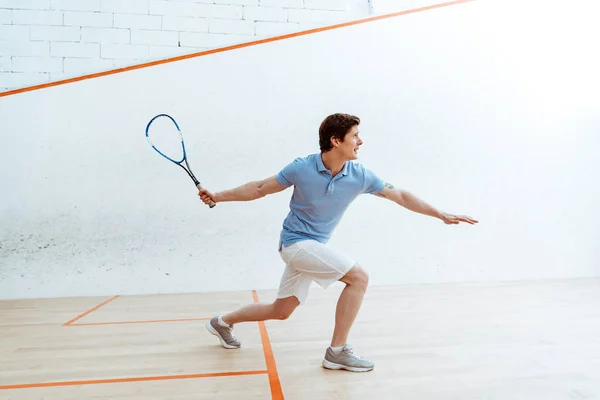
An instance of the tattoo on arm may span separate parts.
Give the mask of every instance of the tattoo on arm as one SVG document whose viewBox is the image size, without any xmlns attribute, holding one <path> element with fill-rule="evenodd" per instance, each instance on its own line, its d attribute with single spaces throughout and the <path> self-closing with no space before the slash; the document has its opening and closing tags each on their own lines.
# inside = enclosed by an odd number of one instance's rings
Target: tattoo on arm
<svg viewBox="0 0 600 400">
<path fill-rule="evenodd" d="M 394 186 L 390 183 L 386 182 L 384 188 L 385 189 L 390 189 L 390 190 L 394 189 Z M 382 193 L 383 191 L 376 194 L 375 195 L 379 197 L 386 198 L 386 196 Z"/>
</svg>

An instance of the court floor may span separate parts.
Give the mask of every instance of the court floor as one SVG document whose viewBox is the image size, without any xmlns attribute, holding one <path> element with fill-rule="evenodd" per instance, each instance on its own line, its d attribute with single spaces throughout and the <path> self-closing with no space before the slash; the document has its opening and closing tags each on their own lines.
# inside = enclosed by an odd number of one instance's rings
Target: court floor
<svg viewBox="0 0 600 400">
<path fill-rule="evenodd" d="M 235 327 L 243 348 L 227 351 L 204 327 L 207 318 L 253 301 L 272 301 L 276 291 L 254 291 L 0 301 L 0 399 L 295 399 L 389 399 L 426 400 L 600 399 L 600 278 L 511 283 L 370 287 L 349 339 L 357 352 L 375 362 L 375 370 L 365 373 L 324 370 L 320 364 L 332 332 L 336 300 L 342 288 L 341 284 L 326 290 L 313 287 L 307 304 L 299 308 L 288 320 L 241 324 Z"/>
</svg>

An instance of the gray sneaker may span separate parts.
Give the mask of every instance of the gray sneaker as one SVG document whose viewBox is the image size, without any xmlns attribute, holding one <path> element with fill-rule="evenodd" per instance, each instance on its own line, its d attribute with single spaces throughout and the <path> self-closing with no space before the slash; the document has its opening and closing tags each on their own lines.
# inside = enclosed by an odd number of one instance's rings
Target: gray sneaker
<svg viewBox="0 0 600 400">
<path fill-rule="evenodd" d="M 372 370 L 374 368 L 374 364 L 354 353 L 352 347 L 348 345 L 346 345 L 339 354 L 335 354 L 330 347 L 327 348 L 324 359 L 322 363 L 323 367 L 329 369 L 343 369 L 354 372 L 364 372 Z"/>
<path fill-rule="evenodd" d="M 218 322 L 218 317 L 214 317 L 206 323 L 206 327 L 209 332 L 214 335 L 218 337 L 221 343 L 225 348 L 230 349 L 234 349 L 238 348 L 242 345 L 233 333 L 233 324 L 229 327 L 225 327 L 221 326 Z"/>
</svg>

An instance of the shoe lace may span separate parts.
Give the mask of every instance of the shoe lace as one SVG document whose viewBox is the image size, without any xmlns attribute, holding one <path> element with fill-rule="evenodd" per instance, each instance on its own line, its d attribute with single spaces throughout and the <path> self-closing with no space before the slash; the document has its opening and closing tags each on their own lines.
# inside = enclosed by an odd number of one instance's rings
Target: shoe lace
<svg viewBox="0 0 600 400">
<path fill-rule="evenodd" d="M 233 325 L 230 326 L 226 328 L 228 331 L 230 335 L 232 340 L 237 341 L 237 338 L 233 332 Z"/>
<path fill-rule="evenodd" d="M 345 346 L 343 350 L 344 351 L 348 353 L 350 355 L 358 359 L 362 359 L 362 358 L 359 354 L 355 353 L 352 347 L 350 346 Z"/>
</svg>

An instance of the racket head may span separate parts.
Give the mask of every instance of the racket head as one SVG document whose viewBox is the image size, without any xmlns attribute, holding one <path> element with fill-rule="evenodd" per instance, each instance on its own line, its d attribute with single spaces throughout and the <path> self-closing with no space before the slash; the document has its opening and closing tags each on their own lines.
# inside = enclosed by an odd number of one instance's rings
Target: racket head
<svg viewBox="0 0 600 400">
<path fill-rule="evenodd" d="M 186 155 L 185 146 L 181 130 L 174 118 L 167 114 L 158 114 L 151 119 L 147 124 L 145 133 L 147 141 L 156 152 L 173 163 L 180 164 L 186 159 Z"/>
<path fill-rule="evenodd" d="M 158 114 L 149 121 L 146 127 L 145 133 L 147 141 L 155 151 L 168 160 L 180 166 L 189 176 L 199 190 L 202 190 L 200 183 L 191 170 L 188 164 L 183 135 L 179 126 L 175 119 L 167 114 Z M 208 205 L 212 209 L 216 204 L 211 200 Z M 181 163 L 185 162 L 185 166 Z"/>
</svg>

